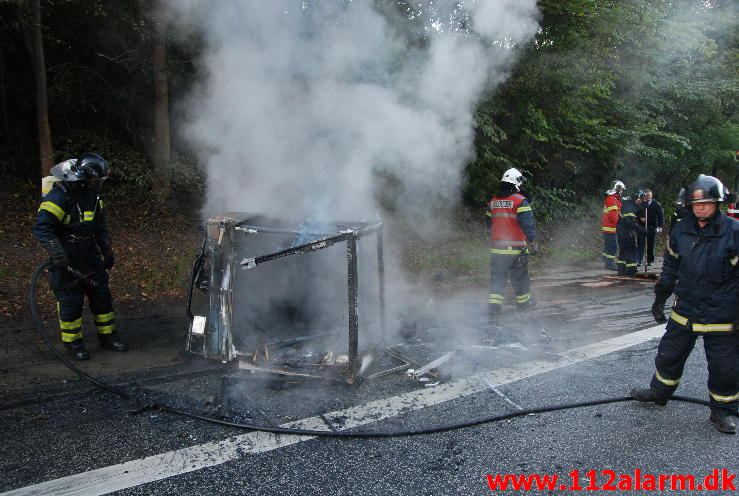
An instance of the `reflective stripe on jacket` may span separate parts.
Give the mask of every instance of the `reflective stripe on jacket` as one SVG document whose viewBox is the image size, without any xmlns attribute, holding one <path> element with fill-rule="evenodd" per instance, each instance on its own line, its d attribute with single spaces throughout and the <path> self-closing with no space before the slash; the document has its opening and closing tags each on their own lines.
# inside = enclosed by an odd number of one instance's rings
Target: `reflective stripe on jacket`
<svg viewBox="0 0 739 496">
<path fill-rule="evenodd" d="M 536 235 L 532 209 L 526 197 L 518 193 L 503 197 L 495 197 L 488 203 L 488 215 L 491 221 L 491 245 L 494 249 L 498 247 L 524 247 L 529 242 L 535 241 Z"/>
<path fill-rule="evenodd" d="M 603 232 L 610 232 L 615 233 L 618 220 L 618 214 L 622 206 L 621 197 L 616 193 L 609 195 L 605 198 L 601 223 Z"/>
<path fill-rule="evenodd" d="M 724 334 L 732 332 L 732 325 L 736 318 L 739 299 L 739 221 L 719 213 L 702 229 L 692 212 L 672 229 L 665 256 L 660 281 L 675 286 L 676 300 L 671 318 L 682 325 L 691 325 L 694 332 L 702 334 Z"/>
<path fill-rule="evenodd" d="M 646 232 L 645 228 L 638 224 L 638 215 L 640 211 L 640 207 L 632 200 L 627 200 L 622 203 L 621 208 L 618 214 L 617 233 L 624 234 L 631 232 L 635 232 L 643 234 Z"/>
</svg>

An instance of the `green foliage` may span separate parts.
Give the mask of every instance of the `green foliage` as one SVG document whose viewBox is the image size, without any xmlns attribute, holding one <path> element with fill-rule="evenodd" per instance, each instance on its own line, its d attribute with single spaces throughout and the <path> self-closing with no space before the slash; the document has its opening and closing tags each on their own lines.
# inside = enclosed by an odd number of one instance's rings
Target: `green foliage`
<svg viewBox="0 0 739 496">
<path fill-rule="evenodd" d="M 579 197 L 598 198 L 612 179 L 620 178 L 630 187 L 650 187 L 660 196 L 673 198 L 680 186 L 700 173 L 714 173 L 732 186 L 737 168 L 731 157 L 739 147 L 739 64 L 739 38 L 736 20 L 738 11 L 736 2 L 633 0 L 614 1 L 574 0 L 552 1 L 538 1 L 543 15 L 539 35 L 527 49 L 507 82 L 482 100 L 477 111 L 476 158 L 467 167 L 468 182 L 464 197 L 472 205 L 486 200 L 505 168 L 517 167 L 530 177 L 539 201 L 549 208 L 572 210 L 572 201 L 560 189 L 576 190 Z"/>
</svg>

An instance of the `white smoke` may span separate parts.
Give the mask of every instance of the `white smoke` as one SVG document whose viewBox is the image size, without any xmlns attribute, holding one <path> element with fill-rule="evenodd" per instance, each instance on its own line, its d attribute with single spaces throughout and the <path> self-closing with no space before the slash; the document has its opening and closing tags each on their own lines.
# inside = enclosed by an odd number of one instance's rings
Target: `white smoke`
<svg viewBox="0 0 739 496">
<path fill-rule="evenodd" d="M 171 21 L 180 26 L 198 30 L 204 41 L 203 82 L 191 96 L 189 119 L 182 131 L 201 153 L 200 159 L 207 167 L 208 186 L 207 215 L 225 211 L 259 212 L 276 218 L 318 218 L 360 220 L 374 218 L 379 210 L 378 197 L 391 195 L 400 214 L 420 215 L 431 201 L 440 199 L 451 209 L 458 198 L 464 165 L 473 157 L 473 108 L 482 91 L 503 80 L 517 50 L 511 48 L 532 38 L 538 29 L 536 0 L 427 1 L 403 12 L 396 2 L 308 0 L 172 0 L 168 6 Z M 406 29 L 412 22 L 426 33 L 423 42 L 409 45 Z M 392 178 L 393 190 L 389 192 L 378 177 Z"/>
</svg>

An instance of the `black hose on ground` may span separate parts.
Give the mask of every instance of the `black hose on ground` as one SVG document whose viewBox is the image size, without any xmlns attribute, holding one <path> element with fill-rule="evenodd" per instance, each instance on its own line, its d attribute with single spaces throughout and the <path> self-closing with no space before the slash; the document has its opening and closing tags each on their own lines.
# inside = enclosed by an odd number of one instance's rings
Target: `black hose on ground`
<svg viewBox="0 0 739 496">
<path fill-rule="evenodd" d="M 409 436 L 445 432 L 508 419 L 534 414 L 621 402 L 632 401 L 632 396 L 612 398 L 529 409 L 452 424 L 406 431 L 384 431 L 362 432 L 330 431 L 288 428 L 231 422 L 178 409 L 163 403 L 147 403 L 132 412 L 139 413 L 150 410 L 159 410 L 223 426 L 270 433 L 322 437 L 347 438 L 380 438 Z M 29 292 L 29 303 L 35 328 L 41 338 L 58 359 L 83 379 L 104 390 L 114 394 L 124 399 L 141 401 L 119 388 L 111 386 L 85 373 L 68 360 L 51 342 L 38 310 L 36 290 L 39 276 L 42 272 L 51 266 L 50 262 L 45 262 L 38 267 L 33 275 Z M 679 396 L 671 396 L 674 400 L 710 406 L 708 401 Z M 732 414 L 739 417 L 733 410 Z"/>
</svg>

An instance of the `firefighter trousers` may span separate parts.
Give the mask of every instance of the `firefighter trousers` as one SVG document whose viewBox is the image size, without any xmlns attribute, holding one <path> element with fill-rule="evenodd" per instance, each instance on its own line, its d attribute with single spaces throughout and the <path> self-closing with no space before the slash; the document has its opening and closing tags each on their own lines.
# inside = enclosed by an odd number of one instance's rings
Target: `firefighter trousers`
<svg viewBox="0 0 739 496">
<path fill-rule="evenodd" d="M 739 405 L 739 334 L 735 332 L 731 334 L 713 335 L 703 335 L 705 353 L 708 364 L 708 388 L 712 410 L 721 411 L 728 409 L 736 412 Z M 687 327 L 671 319 L 667 322 L 666 331 L 659 344 L 655 362 L 656 370 L 651 382 L 651 388 L 660 392 L 667 396 L 672 395 L 677 388 L 683 373 L 685 363 L 694 347 L 698 335 Z"/>
<path fill-rule="evenodd" d="M 637 266 L 636 259 L 637 253 L 636 251 L 637 247 L 634 233 L 630 231 L 623 233 L 617 233 L 618 250 L 619 250 L 617 261 L 619 275 L 634 275 L 637 271 Z"/>
<path fill-rule="evenodd" d="M 68 274 L 57 271 L 51 271 L 51 287 L 55 294 L 62 340 L 66 344 L 82 338 L 82 318 L 84 306 L 84 298 L 87 296 L 91 313 L 93 314 L 94 323 L 98 334 L 110 334 L 115 331 L 115 317 L 112 306 L 112 298 L 108 282 L 108 274 L 101 268 L 92 273 L 89 277 L 96 283 L 94 286 L 78 280 Z"/>
<path fill-rule="evenodd" d="M 490 268 L 490 284 L 489 305 L 502 307 L 503 302 L 508 279 L 510 277 L 516 298 L 517 308 L 522 308 L 530 305 L 531 298 L 530 289 L 530 284 L 528 270 L 528 256 L 524 254 L 492 254 Z"/>
<path fill-rule="evenodd" d="M 616 268 L 616 258 L 618 250 L 618 245 L 617 236 L 615 232 L 603 232 L 603 238 L 604 246 L 602 254 L 603 261 L 606 266 Z"/>
</svg>

